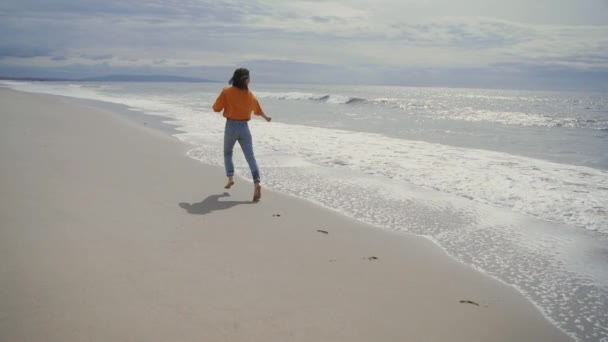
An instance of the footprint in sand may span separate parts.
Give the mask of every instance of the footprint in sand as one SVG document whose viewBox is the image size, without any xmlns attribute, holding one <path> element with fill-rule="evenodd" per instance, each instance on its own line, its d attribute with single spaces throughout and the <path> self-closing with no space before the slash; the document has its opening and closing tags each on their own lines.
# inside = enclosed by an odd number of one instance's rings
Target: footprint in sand
<svg viewBox="0 0 608 342">
<path fill-rule="evenodd" d="M 479 304 L 473 301 L 469 300 L 460 300 L 460 303 L 465 304 L 469 304 L 477 306 L 479 306 Z"/>
</svg>

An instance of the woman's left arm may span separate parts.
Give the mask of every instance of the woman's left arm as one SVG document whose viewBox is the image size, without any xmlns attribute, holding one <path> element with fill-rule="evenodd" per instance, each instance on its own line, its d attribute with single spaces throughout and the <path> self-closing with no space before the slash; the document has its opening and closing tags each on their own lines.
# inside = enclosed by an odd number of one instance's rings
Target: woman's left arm
<svg viewBox="0 0 608 342">
<path fill-rule="evenodd" d="M 261 116 L 268 122 L 269 122 L 273 119 L 270 117 L 265 115 L 265 113 L 261 113 L 260 116 Z"/>
<path fill-rule="evenodd" d="M 254 109 L 253 111 L 255 115 L 257 115 L 261 116 L 268 122 L 272 121 L 271 120 L 271 117 L 266 116 L 261 107 L 255 96 L 253 97 L 254 103 Z"/>
</svg>

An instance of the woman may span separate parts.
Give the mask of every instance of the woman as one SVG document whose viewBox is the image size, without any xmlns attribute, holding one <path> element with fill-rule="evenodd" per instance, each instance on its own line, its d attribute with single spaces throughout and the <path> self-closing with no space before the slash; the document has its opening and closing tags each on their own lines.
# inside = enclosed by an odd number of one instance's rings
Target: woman
<svg viewBox="0 0 608 342">
<path fill-rule="evenodd" d="M 260 176 L 253 150 L 252 137 L 248 126 L 248 122 L 251 118 L 251 113 L 261 116 L 269 123 L 272 119 L 265 115 L 256 98 L 248 88 L 250 82 L 249 71 L 244 68 L 239 68 L 234 71 L 233 77 L 229 81 L 230 87 L 224 88 L 216 100 L 213 106 L 213 111 L 218 112 L 223 111 L 223 115 L 226 119 L 224 138 L 224 158 L 226 173 L 229 181 L 224 188 L 229 189 L 234 183 L 233 177 L 234 173 L 234 165 L 232 160 L 234 144 L 238 141 L 250 168 L 254 184 L 254 191 L 253 202 L 260 201 L 261 195 Z"/>
</svg>

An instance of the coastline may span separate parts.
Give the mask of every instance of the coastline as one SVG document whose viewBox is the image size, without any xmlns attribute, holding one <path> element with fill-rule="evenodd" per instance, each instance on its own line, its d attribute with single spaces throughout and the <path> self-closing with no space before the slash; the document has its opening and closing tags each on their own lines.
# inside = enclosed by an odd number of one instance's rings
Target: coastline
<svg viewBox="0 0 608 342">
<path fill-rule="evenodd" d="M 516 290 L 451 259 L 429 240 L 407 234 L 380 230 L 291 196 L 265 191 L 261 203 L 250 205 L 252 187 L 242 180 L 224 197 L 222 170 L 185 157 L 186 145 L 168 136 L 109 112 L 67 103 L 54 96 L 29 94 L 0 88 L 3 117 L 0 152 L 3 168 L 0 185 L 3 196 L 0 257 L 5 261 L 0 268 L 3 290 L 0 295 L 0 336 L 4 340 L 52 341 L 103 340 L 299 340 L 366 341 L 373 340 L 534 341 L 566 341 L 571 339 L 547 321 L 537 309 Z"/>
</svg>

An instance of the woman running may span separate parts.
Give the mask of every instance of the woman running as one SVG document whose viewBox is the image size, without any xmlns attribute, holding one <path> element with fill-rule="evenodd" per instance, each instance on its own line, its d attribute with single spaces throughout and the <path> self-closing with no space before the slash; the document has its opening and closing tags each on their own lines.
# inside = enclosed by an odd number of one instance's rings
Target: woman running
<svg viewBox="0 0 608 342">
<path fill-rule="evenodd" d="M 266 116 L 253 93 L 248 88 L 250 81 L 249 71 L 243 67 L 235 70 L 233 76 L 228 83 L 232 86 L 224 88 L 214 103 L 213 108 L 214 112 L 221 112 L 223 109 L 223 115 L 226 119 L 224 138 L 224 158 L 226 173 L 228 178 L 228 182 L 224 188 L 229 189 L 234 183 L 234 166 L 232 158 L 234 145 L 238 141 L 246 159 L 250 169 L 254 183 L 254 189 L 253 202 L 260 201 L 261 195 L 260 175 L 254 154 L 253 149 L 252 137 L 248 126 L 248 122 L 251 118 L 251 112 L 262 117 L 268 122 L 272 121 L 270 117 Z"/>
</svg>

